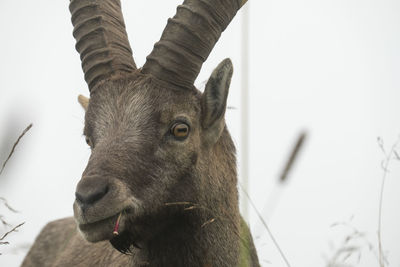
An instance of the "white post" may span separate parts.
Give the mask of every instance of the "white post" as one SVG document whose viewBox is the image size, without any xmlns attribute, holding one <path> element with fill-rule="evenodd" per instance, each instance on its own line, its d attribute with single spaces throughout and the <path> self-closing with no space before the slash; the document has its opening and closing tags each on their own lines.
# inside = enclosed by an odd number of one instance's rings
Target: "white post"
<svg viewBox="0 0 400 267">
<path fill-rule="evenodd" d="M 248 162 L 249 147 L 248 134 L 249 124 L 248 120 L 249 116 L 248 104 L 249 98 L 249 78 L 248 76 L 249 58 L 249 4 L 248 2 L 242 9 L 242 23 L 241 58 L 241 69 L 242 73 L 241 86 L 241 175 L 240 173 L 242 189 L 249 193 L 249 166 Z M 249 205 L 247 197 L 241 194 L 241 212 L 244 219 L 249 223 L 249 213 L 248 209 Z"/>
</svg>

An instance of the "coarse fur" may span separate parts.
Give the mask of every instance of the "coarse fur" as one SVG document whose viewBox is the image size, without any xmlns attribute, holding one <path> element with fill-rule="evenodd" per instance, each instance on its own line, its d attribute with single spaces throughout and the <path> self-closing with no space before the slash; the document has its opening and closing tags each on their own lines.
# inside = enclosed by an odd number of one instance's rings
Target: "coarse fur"
<svg viewBox="0 0 400 267">
<path fill-rule="evenodd" d="M 138 73 L 130 78 L 114 80 L 104 83 L 92 94 L 86 113 L 84 134 L 89 138 L 92 149 L 92 154 L 76 191 L 87 194 L 105 187 L 108 191 L 101 199 L 89 205 L 81 205 L 77 199 L 74 204 L 74 213 L 80 234 L 75 230 L 75 221 L 68 219 L 52 222 L 42 231 L 22 266 L 95 266 L 94 261 L 103 266 L 239 266 L 241 240 L 249 237 L 241 236 L 240 215 L 238 209 L 238 200 L 235 149 L 223 119 L 230 78 L 232 74 L 230 61 L 225 59 L 211 76 L 203 95 L 197 90 L 164 89 L 163 83 Z M 184 140 L 178 140 L 171 135 L 170 127 L 176 122 L 186 122 L 190 128 L 189 136 Z M 252 266 L 259 266 L 251 236 L 250 241 L 245 247 Z M 120 236 L 114 237 L 112 232 L 117 216 L 122 211 Z M 102 240 L 111 240 L 118 249 L 130 249 L 132 255 L 126 256 L 111 248 L 111 244 Z M 117 242 L 125 237 L 132 241 L 127 248 Z M 223 88 L 221 97 L 216 97 L 217 91 Z M 85 258 L 75 255 L 85 253 Z M 87 243 L 81 235 L 88 241 L 97 243 Z M 48 246 L 51 250 L 42 249 Z"/>
<path fill-rule="evenodd" d="M 160 40 L 155 46 L 141 69 L 137 69 L 126 33 L 119 0 L 70 0 L 70 8 L 74 29 L 73 34 L 77 42 L 76 47 L 81 56 L 82 66 L 90 93 L 90 100 L 83 97 L 77 98 L 86 112 L 84 134 L 92 152 L 75 192 L 74 217 L 51 222 L 43 229 L 23 262 L 22 266 L 66 266 L 87 266 L 216 267 L 259 266 L 257 255 L 249 229 L 239 214 L 235 148 L 225 124 L 225 114 L 230 83 L 233 71 L 232 62 L 228 59 L 223 60 L 211 74 L 203 94 L 192 85 L 203 63 L 221 34 L 245 1 L 239 0 L 185 0 L 173 18 L 169 20 Z"/>
</svg>

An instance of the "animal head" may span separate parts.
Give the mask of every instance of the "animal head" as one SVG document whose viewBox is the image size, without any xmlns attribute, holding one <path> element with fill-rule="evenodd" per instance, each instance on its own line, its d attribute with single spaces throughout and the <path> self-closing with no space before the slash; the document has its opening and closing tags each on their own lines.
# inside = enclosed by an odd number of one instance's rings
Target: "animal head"
<svg viewBox="0 0 400 267">
<path fill-rule="evenodd" d="M 155 46 L 141 70 L 136 68 L 126 34 L 119 0 L 71 0 L 70 5 L 75 37 L 77 41 L 76 48 L 81 55 L 82 65 L 90 92 L 90 100 L 80 96 L 79 101 L 86 111 L 84 133 L 86 140 L 92 151 L 86 168 L 76 189 L 76 199 L 74 203 L 74 215 L 80 231 L 87 240 L 93 242 L 113 239 L 113 229 L 122 234 L 129 231 L 137 243 L 146 240 L 181 215 L 182 207 L 171 207 L 170 203 L 225 203 L 228 194 L 233 195 L 233 205 L 237 205 L 234 147 L 225 126 L 224 117 L 229 86 L 233 70 L 231 61 L 227 58 L 219 64 L 209 78 L 203 94 L 193 84 L 203 63 L 223 31 L 245 1 L 239 0 L 186 0 L 177 10 L 177 14 L 169 20 L 160 40 Z"/>
</svg>

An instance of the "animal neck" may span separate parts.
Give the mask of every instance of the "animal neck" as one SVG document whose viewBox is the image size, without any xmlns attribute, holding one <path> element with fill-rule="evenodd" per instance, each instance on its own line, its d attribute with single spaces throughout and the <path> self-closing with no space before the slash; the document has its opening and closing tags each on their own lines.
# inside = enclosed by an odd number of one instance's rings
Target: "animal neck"
<svg viewBox="0 0 400 267">
<path fill-rule="evenodd" d="M 148 241 L 138 252 L 137 257 L 135 257 L 133 266 L 174 266 L 178 267 L 183 266 L 203 267 L 208 266 L 237 266 L 237 255 L 239 255 L 239 244 L 237 238 L 238 231 L 233 222 L 228 222 L 218 218 L 211 218 L 206 216 L 202 211 L 198 212 L 193 210 L 191 213 L 181 218 L 174 223 L 168 226 L 166 230 L 161 232 Z"/>
<path fill-rule="evenodd" d="M 142 266 L 139 264 L 147 264 L 147 266 L 197 266 L 201 267 L 210 266 L 238 266 L 240 243 L 240 216 L 238 206 L 238 199 L 235 154 L 235 149 L 226 128 L 212 153 L 203 153 L 208 156 L 202 159 L 200 155 L 196 166 L 194 183 L 198 191 L 197 197 L 191 200 L 196 202 L 182 207 L 175 207 L 181 211 L 175 214 L 168 220 L 158 223 L 166 223 L 139 251 L 137 260 L 133 266 Z"/>
</svg>

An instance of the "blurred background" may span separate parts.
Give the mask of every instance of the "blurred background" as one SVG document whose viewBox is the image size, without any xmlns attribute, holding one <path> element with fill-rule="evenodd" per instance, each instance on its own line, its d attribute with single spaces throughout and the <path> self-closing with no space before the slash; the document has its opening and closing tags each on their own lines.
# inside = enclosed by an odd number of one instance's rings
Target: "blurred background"
<svg viewBox="0 0 400 267">
<path fill-rule="evenodd" d="M 241 183 L 268 225 L 292 266 L 378 266 L 378 212 L 381 182 L 384 174 L 381 161 L 385 159 L 382 146 L 387 154 L 400 135 L 400 2 L 396 0 L 291 0 L 277 1 L 250 0 L 239 12 L 222 36 L 205 64 L 195 84 L 202 90 L 212 70 L 224 58 L 231 57 L 235 68 L 228 101 L 227 123 L 237 147 Z M 72 215 L 75 187 L 87 162 L 90 152 L 82 135 L 84 113 L 77 101 L 77 94 L 88 94 L 73 36 L 67 1 L 28 1 L 0 0 L 0 164 L 4 162 L 19 135 L 32 121 L 33 127 L 21 140 L 0 177 L 0 193 L 18 213 L 12 213 L 0 202 L 0 214 L 13 226 L 25 221 L 19 232 L 10 234 L 6 239 L 10 244 L 0 246 L 0 266 L 19 266 L 37 234 L 48 221 Z M 140 67 L 159 38 L 168 18 L 174 15 L 180 0 L 156 1 L 122 0 L 123 11 L 136 63 Z M 400 266 L 400 161 L 394 159 L 389 162 L 383 199 L 382 218 L 382 242 L 388 266 Z M 286 266 L 247 199 L 241 190 L 242 209 L 251 227 L 262 266 Z M 286 182 L 279 182 L 279 178 L 298 136 L 304 131 L 308 134 Z M 11 228 L 0 224 L 0 236 Z"/>
</svg>

